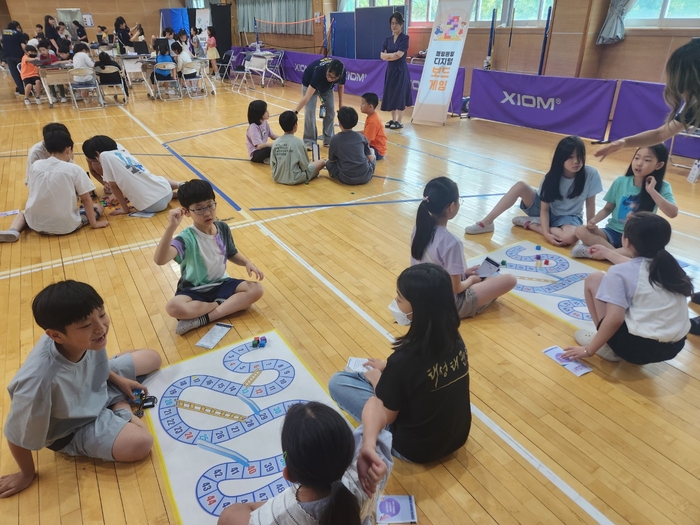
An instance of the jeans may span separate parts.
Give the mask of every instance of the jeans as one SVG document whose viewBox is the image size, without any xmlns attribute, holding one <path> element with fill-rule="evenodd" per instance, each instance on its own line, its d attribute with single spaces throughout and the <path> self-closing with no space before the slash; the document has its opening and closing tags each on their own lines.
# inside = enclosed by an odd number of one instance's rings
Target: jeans
<svg viewBox="0 0 700 525">
<path fill-rule="evenodd" d="M 359 423 L 361 423 L 363 409 L 367 401 L 374 396 L 374 389 L 363 373 L 351 372 L 338 372 L 332 376 L 329 382 L 329 392 L 332 398 L 338 405 L 342 409 L 349 414 Z"/>
<path fill-rule="evenodd" d="M 328 145 L 334 134 L 335 113 L 334 100 L 334 93 L 332 89 L 325 93 L 320 93 L 316 92 L 307 103 L 304 109 L 304 130 L 303 139 L 306 144 L 315 143 L 318 139 L 316 123 L 316 101 L 319 96 L 324 100 L 326 108 L 326 113 L 322 123 L 323 129 L 323 141 L 324 145 Z M 302 92 L 305 96 L 308 86 L 302 85 Z"/>
</svg>

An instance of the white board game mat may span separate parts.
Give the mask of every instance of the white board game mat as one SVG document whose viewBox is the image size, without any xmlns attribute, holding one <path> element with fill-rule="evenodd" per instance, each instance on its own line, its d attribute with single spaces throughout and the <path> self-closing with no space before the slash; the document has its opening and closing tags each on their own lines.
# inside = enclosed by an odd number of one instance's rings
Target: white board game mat
<svg viewBox="0 0 700 525">
<path fill-rule="evenodd" d="M 528 241 L 522 241 L 487 254 L 492 260 L 502 263 L 500 273 L 514 275 L 519 282 L 511 292 L 540 309 L 580 328 L 594 329 L 584 298 L 584 281 L 587 276 L 597 270 L 578 261 L 549 250 L 546 245 L 537 245 Z M 470 266 L 479 262 L 485 257 L 481 256 L 470 261 Z"/>
<path fill-rule="evenodd" d="M 281 476 L 284 465 L 280 442 L 281 428 L 284 416 L 290 406 L 301 401 L 319 401 L 336 409 L 335 403 L 276 331 L 265 333 L 267 344 L 264 348 L 253 348 L 252 341 L 239 343 L 205 353 L 159 370 L 145 382 L 150 394 L 158 397 L 157 406 L 146 413 L 156 440 L 156 455 L 160 461 L 169 486 L 171 501 L 181 524 L 215 525 L 222 510 L 232 503 L 267 500 L 286 489 L 289 483 Z"/>
</svg>

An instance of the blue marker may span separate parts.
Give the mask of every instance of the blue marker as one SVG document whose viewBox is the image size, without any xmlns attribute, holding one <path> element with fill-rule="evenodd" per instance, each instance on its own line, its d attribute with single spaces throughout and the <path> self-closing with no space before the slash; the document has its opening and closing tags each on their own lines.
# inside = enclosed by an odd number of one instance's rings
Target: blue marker
<svg viewBox="0 0 700 525">
<path fill-rule="evenodd" d="M 213 444 L 201 439 L 197 440 L 197 446 L 203 449 L 228 458 L 233 460 L 238 463 L 246 467 L 249 466 L 249 460 L 235 451 L 219 445 Z"/>
<path fill-rule="evenodd" d="M 250 399 L 243 396 L 238 395 L 236 397 L 245 403 L 254 413 L 255 414 L 259 414 L 261 409 L 259 408 L 257 404 Z"/>
</svg>

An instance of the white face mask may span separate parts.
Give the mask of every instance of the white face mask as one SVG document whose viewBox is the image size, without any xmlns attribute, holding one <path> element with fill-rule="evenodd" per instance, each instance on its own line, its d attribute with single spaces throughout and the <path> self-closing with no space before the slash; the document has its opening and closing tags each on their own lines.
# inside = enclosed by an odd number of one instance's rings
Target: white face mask
<svg viewBox="0 0 700 525">
<path fill-rule="evenodd" d="M 393 316 L 395 320 L 399 325 L 406 326 L 411 324 L 411 321 L 408 316 L 409 314 L 404 313 L 399 307 L 395 298 L 388 307 Z"/>
</svg>

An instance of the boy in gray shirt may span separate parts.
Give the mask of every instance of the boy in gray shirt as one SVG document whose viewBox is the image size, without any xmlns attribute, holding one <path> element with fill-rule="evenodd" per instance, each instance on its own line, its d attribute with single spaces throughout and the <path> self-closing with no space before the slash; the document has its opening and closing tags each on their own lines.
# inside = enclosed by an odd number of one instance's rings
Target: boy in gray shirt
<svg viewBox="0 0 700 525">
<path fill-rule="evenodd" d="M 279 123 L 285 134 L 274 141 L 271 151 L 270 158 L 273 180 L 278 183 L 290 185 L 305 183 L 318 176 L 319 172 L 327 164 L 323 159 L 309 163 L 305 146 L 303 141 L 294 135 L 298 126 L 298 117 L 294 111 L 284 111 L 279 118 Z"/>
<path fill-rule="evenodd" d="M 32 304 L 34 319 L 45 332 L 8 386 L 11 403 L 3 431 L 20 472 L 0 477 L 0 498 L 9 496 L 27 488 L 37 476 L 32 453 L 45 447 L 73 456 L 86 456 L 111 461 L 138 461 L 148 456 L 154 439 L 143 422 L 132 414 L 128 400 L 134 401 L 133 390 L 140 389 L 147 393 L 147 389 L 136 379 L 160 368 L 161 358 L 157 351 L 146 349 L 126 352 L 109 359 L 105 350 L 110 321 L 104 307 L 104 301 L 92 287 L 84 283 L 68 280 L 49 285 L 36 296 Z"/>
<path fill-rule="evenodd" d="M 358 114 L 353 107 L 344 106 L 338 112 L 338 120 L 341 132 L 333 136 L 330 143 L 328 160 L 326 166 L 332 178 L 338 179 L 342 184 L 355 185 L 364 184 L 370 181 L 373 175 L 376 164 L 376 157 L 372 152 L 365 136 L 351 129 L 358 123 Z"/>
</svg>

